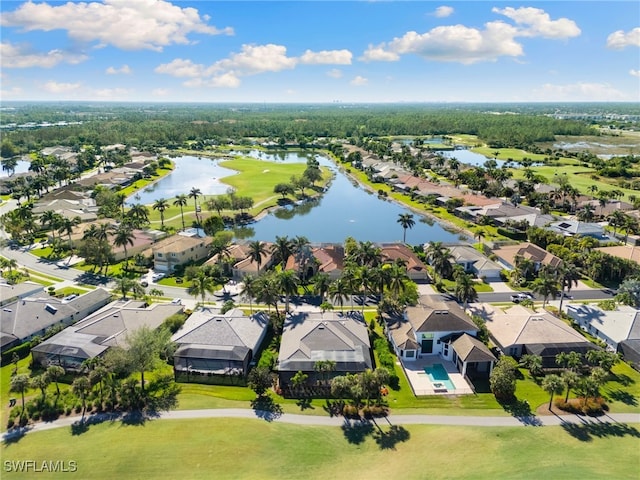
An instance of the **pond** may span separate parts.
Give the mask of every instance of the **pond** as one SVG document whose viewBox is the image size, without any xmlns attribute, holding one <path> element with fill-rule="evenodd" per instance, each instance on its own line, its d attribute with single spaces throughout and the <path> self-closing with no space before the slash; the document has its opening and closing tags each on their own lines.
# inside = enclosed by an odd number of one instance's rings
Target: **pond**
<svg viewBox="0 0 640 480">
<path fill-rule="evenodd" d="M 23 173 L 27 172 L 32 162 L 23 160 L 18 160 L 16 166 L 14 173 L 14 174 Z M 7 177 L 9 176 L 9 172 L 5 171 L 4 169 L 0 168 L 0 178 L 3 177 Z"/>
<path fill-rule="evenodd" d="M 328 159 L 321 155 L 303 152 L 266 152 L 253 150 L 240 154 L 261 160 L 291 163 L 305 162 L 312 156 L 322 165 L 330 169 L 335 175 L 328 189 L 321 198 L 273 210 L 261 219 L 245 227 L 234 230 L 238 239 L 258 239 L 264 241 L 274 241 L 276 236 L 304 236 L 313 242 L 339 243 L 350 236 L 360 241 L 387 242 L 402 241 L 403 231 L 397 220 L 401 213 L 413 213 L 416 225 L 407 231 L 406 240 L 408 244 L 418 244 L 431 241 L 458 242 L 462 239 L 458 233 L 448 231 L 439 224 L 426 217 L 421 216 L 394 202 L 379 198 L 351 180 Z M 180 193 L 186 193 L 195 185 L 206 195 L 225 193 L 229 187 L 219 180 L 224 176 L 235 172 L 217 165 L 217 161 L 190 156 L 173 158 L 176 165 L 174 172 L 161 180 L 154 186 L 140 193 L 140 200 L 128 199 L 136 202 L 151 203 L 161 197 L 168 199 Z M 168 181 L 178 173 L 178 178 Z"/>
<path fill-rule="evenodd" d="M 464 164 L 475 166 L 482 166 L 491 159 L 481 154 L 476 153 L 470 150 L 462 149 L 456 149 L 458 150 L 442 151 L 437 151 L 435 152 L 447 158 L 456 158 L 460 162 Z M 502 167 L 506 162 L 502 160 L 495 159 L 497 167 Z"/>
</svg>

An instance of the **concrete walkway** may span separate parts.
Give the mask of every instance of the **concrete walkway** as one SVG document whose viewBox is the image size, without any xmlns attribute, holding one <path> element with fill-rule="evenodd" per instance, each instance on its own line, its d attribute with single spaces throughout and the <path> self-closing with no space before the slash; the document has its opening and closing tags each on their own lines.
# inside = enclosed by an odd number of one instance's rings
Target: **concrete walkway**
<svg viewBox="0 0 640 480">
<path fill-rule="evenodd" d="M 392 415 L 374 420 L 378 423 L 387 423 L 391 425 L 437 425 L 491 427 L 554 426 L 566 424 L 587 425 L 640 423 L 640 414 L 612 414 L 599 417 L 586 417 L 575 415 L 559 415 L 539 416 L 531 415 L 522 417 L 504 416 L 456 416 L 416 414 L 412 415 Z M 251 419 L 299 425 L 337 427 L 347 424 L 354 425 L 371 422 L 367 420 L 351 420 L 339 417 L 294 414 L 248 409 L 228 409 L 180 410 L 165 412 L 148 418 L 149 421 L 160 420 L 178 420 L 212 418 L 236 418 Z M 15 429 L 2 435 L 2 440 L 6 441 L 29 433 L 69 427 L 80 422 L 79 417 L 64 417 L 52 422 L 42 422 L 19 429 Z M 88 425 L 111 421 L 119 421 L 124 417 L 114 414 L 94 414 L 85 417 Z"/>
</svg>

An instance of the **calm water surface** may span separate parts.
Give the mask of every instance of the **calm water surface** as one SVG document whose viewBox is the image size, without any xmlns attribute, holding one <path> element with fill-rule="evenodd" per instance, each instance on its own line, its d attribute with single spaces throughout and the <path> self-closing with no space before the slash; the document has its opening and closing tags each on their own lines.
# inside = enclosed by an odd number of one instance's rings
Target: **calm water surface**
<svg viewBox="0 0 640 480">
<path fill-rule="evenodd" d="M 349 236 L 361 241 L 386 242 L 402 241 L 404 231 L 396 221 L 401 213 L 413 213 L 416 225 L 407 231 L 407 244 L 418 244 L 430 241 L 460 242 L 459 234 L 445 230 L 441 225 L 414 213 L 408 209 L 370 193 L 352 181 L 325 157 L 313 153 L 287 152 L 270 153 L 255 150 L 242 155 L 266 161 L 293 163 L 305 162 L 311 157 L 315 157 L 321 165 L 333 170 L 335 176 L 328 189 L 321 198 L 296 205 L 277 209 L 254 223 L 235 231 L 237 238 L 273 241 L 276 236 L 304 236 L 313 242 L 342 242 Z M 229 187 L 219 180 L 236 172 L 220 167 L 217 160 L 187 156 L 174 158 L 176 166 L 174 172 L 139 194 L 140 198 L 130 197 L 128 202 L 149 204 L 162 197 L 169 199 L 181 193 L 187 193 L 194 186 L 199 187 L 204 195 L 224 194 Z"/>
</svg>

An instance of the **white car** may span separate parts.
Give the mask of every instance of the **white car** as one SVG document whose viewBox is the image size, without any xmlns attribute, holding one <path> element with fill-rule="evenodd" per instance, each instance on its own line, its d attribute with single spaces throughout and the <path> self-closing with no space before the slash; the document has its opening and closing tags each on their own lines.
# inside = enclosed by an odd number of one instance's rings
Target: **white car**
<svg viewBox="0 0 640 480">
<path fill-rule="evenodd" d="M 518 303 L 524 300 L 533 300 L 534 297 L 531 294 L 527 293 L 521 292 L 510 296 L 512 297 L 511 298 L 511 299 L 514 303 Z"/>
</svg>

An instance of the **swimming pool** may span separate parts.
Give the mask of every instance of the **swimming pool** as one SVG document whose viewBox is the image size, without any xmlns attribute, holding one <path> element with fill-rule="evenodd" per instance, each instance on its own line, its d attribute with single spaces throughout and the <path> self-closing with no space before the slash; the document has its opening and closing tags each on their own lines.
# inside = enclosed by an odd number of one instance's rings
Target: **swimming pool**
<svg viewBox="0 0 640 480">
<path fill-rule="evenodd" d="M 443 384 L 448 391 L 456 389 L 448 374 L 446 370 L 442 364 L 434 364 L 428 366 L 424 368 L 425 372 L 434 386 L 437 384 Z"/>
</svg>

